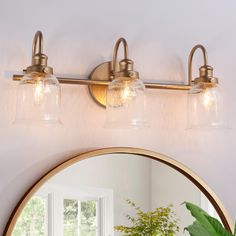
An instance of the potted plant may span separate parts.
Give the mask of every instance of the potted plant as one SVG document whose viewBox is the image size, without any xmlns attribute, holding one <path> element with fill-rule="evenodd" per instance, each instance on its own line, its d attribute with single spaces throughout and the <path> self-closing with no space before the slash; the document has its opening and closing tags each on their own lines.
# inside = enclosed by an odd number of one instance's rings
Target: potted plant
<svg viewBox="0 0 236 236">
<path fill-rule="evenodd" d="M 179 230 L 179 228 L 177 224 L 177 220 L 174 213 L 172 209 L 172 204 L 167 207 L 161 207 L 157 208 L 153 211 L 147 212 L 142 211 L 135 203 L 130 200 L 126 200 L 129 205 L 134 208 L 136 212 L 136 216 L 132 216 L 127 214 L 126 217 L 130 222 L 132 226 L 116 226 L 114 227 L 115 231 L 122 233 L 123 236 L 174 236 Z"/>
<path fill-rule="evenodd" d="M 187 230 L 191 236 L 235 236 L 236 234 L 236 226 L 233 234 L 225 229 L 224 227 L 216 218 L 212 217 L 199 207 L 191 203 L 187 202 L 185 202 L 186 208 L 191 212 L 192 216 L 196 219 L 192 224 L 185 228 L 186 232 Z"/>
</svg>

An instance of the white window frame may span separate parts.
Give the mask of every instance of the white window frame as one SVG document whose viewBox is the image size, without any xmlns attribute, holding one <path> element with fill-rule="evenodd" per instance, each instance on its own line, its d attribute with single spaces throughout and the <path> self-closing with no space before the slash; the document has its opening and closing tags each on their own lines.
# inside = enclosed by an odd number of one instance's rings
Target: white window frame
<svg viewBox="0 0 236 236">
<path fill-rule="evenodd" d="M 78 227 L 78 236 L 80 236 L 80 229 L 81 225 L 80 216 L 81 202 L 84 201 L 95 201 L 97 203 L 96 206 L 97 209 L 96 210 L 97 223 L 96 232 L 97 232 L 96 236 L 100 236 L 104 235 L 102 234 L 104 230 L 103 231 L 103 226 L 102 222 L 100 218 L 104 215 L 102 203 L 102 198 L 93 198 L 89 197 L 87 198 L 85 197 L 81 198 L 77 196 L 65 196 L 64 195 L 63 200 L 67 199 L 74 200 L 78 201 Z"/>
<path fill-rule="evenodd" d="M 48 212 L 47 217 L 47 236 L 63 236 L 64 230 L 63 225 L 63 199 L 74 199 L 79 201 L 86 200 L 94 200 L 98 201 L 99 208 L 99 212 L 97 216 L 99 217 L 98 224 L 99 234 L 96 236 L 109 236 L 113 235 L 113 225 L 114 227 L 113 218 L 113 190 L 109 189 L 97 188 L 83 187 L 75 188 L 71 186 L 65 186 L 58 184 L 45 183 L 38 191 L 35 195 L 42 196 L 47 196 L 47 208 Z"/>
</svg>

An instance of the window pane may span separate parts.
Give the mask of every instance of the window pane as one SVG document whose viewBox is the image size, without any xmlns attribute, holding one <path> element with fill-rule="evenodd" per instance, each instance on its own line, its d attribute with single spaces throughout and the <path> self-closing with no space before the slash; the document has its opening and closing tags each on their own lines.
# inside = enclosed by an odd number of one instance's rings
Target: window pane
<svg viewBox="0 0 236 236">
<path fill-rule="evenodd" d="M 17 221 L 12 235 L 15 236 L 23 236 L 27 235 L 32 236 L 46 236 L 46 198 L 38 196 L 33 196 L 28 202 L 24 208 L 20 216 Z"/>
<path fill-rule="evenodd" d="M 81 214 L 80 225 L 81 223 L 80 230 L 80 236 L 96 236 L 97 234 L 97 203 L 98 202 L 89 200 L 87 201 L 82 201 L 81 204 Z"/>
<path fill-rule="evenodd" d="M 77 200 L 69 199 L 64 199 L 64 236 L 78 236 L 78 202 Z"/>
</svg>

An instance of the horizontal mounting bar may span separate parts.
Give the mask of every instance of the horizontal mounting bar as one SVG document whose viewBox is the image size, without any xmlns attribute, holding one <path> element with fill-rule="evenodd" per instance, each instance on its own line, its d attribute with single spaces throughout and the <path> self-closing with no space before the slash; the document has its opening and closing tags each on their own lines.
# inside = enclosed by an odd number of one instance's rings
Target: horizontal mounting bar
<svg viewBox="0 0 236 236">
<path fill-rule="evenodd" d="M 71 78 L 57 77 L 58 81 L 63 84 L 71 84 L 90 85 L 96 85 L 107 86 L 112 81 L 106 80 L 108 81 L 92 80 L 87 79 Z M 144 82 L 144 84 L 146 88 L 155 89 L 161 89 L 180 90 L 190 90 L 191 86 L 190 85 L 178 84 L 173 84 L 155 83 L 148 83 Z M 16 81 L 20 81 L 23 76 L 24 75 L 13 75 L 13 80 Z"/>
</svg>

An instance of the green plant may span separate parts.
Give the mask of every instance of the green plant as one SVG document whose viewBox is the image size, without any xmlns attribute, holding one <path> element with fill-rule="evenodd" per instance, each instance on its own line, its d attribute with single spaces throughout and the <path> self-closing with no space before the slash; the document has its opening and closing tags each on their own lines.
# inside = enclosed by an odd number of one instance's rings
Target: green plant
<svg viewBox="0 0 236 236">
<path fill-rule="evenodd" d="M 236 228 L 235 226 L 234 234 L 232 234 L 223 227 L 223 226 L 216 218 L 212 217 L 199 207 L 191 203 L 187 202 L 185 202 L 186 208 L 190 211 L 192 215 L 196 220 L 192 224 L 185 228 L 185 230 L 187 230 L 191 236 L 235 236 L 236 234 Z"/>
<path fill-rule="evenodd" d="M 133 217 L 127 214 L 126 216 L 129 221 L 131 222 L 132 226 L 116 226 L 114 227 L 115 231 L 121 232 L 123 236 L 174 236 L 177 231 L 178 233 L 179 229 L 179 228 L 177 224 L 177 220 L 175 219 L 175 215 L 171 208 L 172 208 L 172 204 L 167 207 L 161 207 L 157 208 L 153 211 L 149 212 L 144 212 L 139 208 L 141 207 L 136 206 L 135 203 L 129 200 L 126 200 L 129 205 L 135 209 L 136 213 L 136 217 Z"/>
<path fill-rule="evenodd" d="M 46 205 L 45 198 L 38 196 L 33 196 L 28 202 L 24 208 L 16 223 L 12 236 L 33 235 L 41 236 L 45 235 L 45 225 Z"/>
</svg>

